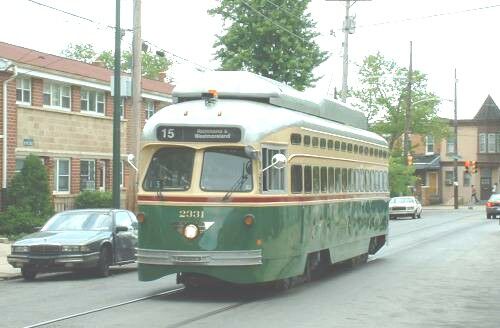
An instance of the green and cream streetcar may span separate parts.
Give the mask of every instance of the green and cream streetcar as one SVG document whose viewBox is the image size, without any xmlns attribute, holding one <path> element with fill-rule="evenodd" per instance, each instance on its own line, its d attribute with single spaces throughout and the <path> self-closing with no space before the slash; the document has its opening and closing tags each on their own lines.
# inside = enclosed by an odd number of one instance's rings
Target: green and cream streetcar
<svg viewBox="0 0 500 328">
<path fill-rule="evenodd" d="M 159 111 L 145 125 L 141 144 L 138 201 L 140 213 L 138 260 L 139 279 L 143 281 L 153 280 L 176 272 L 179 282 L 194 287 L 207 278 L 242 284 L 249 284 L 275 281 L 286 286 L 296 277 L 309 275 L 316 267 L 349 260 L 356 262 L 366 261 L 368 254 L 373 254 L 385 244 L 388 228 L 388 201 L 387 144 L 382 137 L 368 131 L 365 115 L 333 100 L 316 100 L 281 83 L 246 72 L 205 72 L 189 83 L 178 85 L 173 91 L 174 104 Z"/>
</svg>

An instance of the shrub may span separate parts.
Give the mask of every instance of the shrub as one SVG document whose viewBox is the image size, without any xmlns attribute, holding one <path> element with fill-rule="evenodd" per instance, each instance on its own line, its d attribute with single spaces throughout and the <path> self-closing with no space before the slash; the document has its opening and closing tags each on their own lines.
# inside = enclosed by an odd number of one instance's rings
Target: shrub
<svg viewBox="0 0 500 328">
<path fill-rule="evenodd" d="M 27 209 L 14 206 L 9 206 L 5 211 L 0 213 L 0 235 L 10 236 L 33 232 L 35 227 L 42 226 L 45 222 L 47 218 L 36 216 L 29 210 Z"/>
<path fill-rule="evenodd" d="M 85 191 L 80 193 L 75 200 L 75 208 L 79 209 L 86 208 L 113 208 L 112 201 L 112 194 L 113 193 L 109 192 Z"/>
</svg>

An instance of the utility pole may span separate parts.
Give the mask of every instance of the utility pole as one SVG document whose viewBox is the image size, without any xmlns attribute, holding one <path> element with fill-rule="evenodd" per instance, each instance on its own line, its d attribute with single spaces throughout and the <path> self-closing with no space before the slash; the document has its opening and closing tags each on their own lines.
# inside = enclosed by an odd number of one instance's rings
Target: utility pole
<svg viewBox="0 0 500 328">
<path fill-rule="evenodd" d="M 410 58 L 408 74 L 408 79 L 407 102 L 407 106 L 405 116 L 404 144 L 403 146 L 404 150 L 404 154 L 405 158 L 410 154 L 411 150 L 411 142 L 410 138 L 411 128 L 411 109 L 412 103 L 411 105 L 412 98 L 411 100 L 412 94 L 412 74 L 413 76 L 412 67 L 412 41 L 410 41 Z"/>
<path fill-rule="evenodd" d="M 454 163 L 454 209 L 458 209 L 458 130 L 457 107 L 457 75 L 455 67 L 454 74 L 454 130 L 454 146 L 455 150 Z"/>
<path fill-rule="evenodd" d="M 355 30 L 355 21 L 354 17 L 349 15 L 350 7 L 356 3 L 356 0 L 351 4 L 351 0 L 345 0 L 346 4 L 346 12 L 342 30 L 344 32 L 343 53 L 343 67 L 342 84 L 342 88 L 340 96 L 341 100 L 345 103 L 347 98 L 348 88 L 348 48 L 349 34 L 353 34 Z M 338 0 L 326 0 L 329 1 L 340 1 Z"/>
<path fill-rule="evenodd" d="M 141 0 L 134 0 L 133 27 L 133 35 L 132 54 L 133 58 L 132 65 L 132 115 L 130 119 L 131 132 L 130 149 L 131 153 L 134 155 L 136 168 L 139 164 L 140 141 L 142 126 L 142 100 L 141 96 L 142 74 L 142 63 L 141 59 L 142 55 L 141 22 Z M 128 208 L 136 213 L 137 209 L 138 175 L 139 174 L 135 170 L 131 170 L 128 189 L 130 190 Z"/>
<path fill-rule="evenodd" d="M 113 181 L 112 186 L 112 190 L 113 208 L 120 208 L 120 181 L 121 177 L 120 170 L 121 165 L 120 152 L 120 122 L 121 124 L 120 112 L 121 94 L 120 94 L 121 52 L 121 38 L 120 15 L 120 0 L 116 0 L 116 13 L 115 36 L 114 72 L 114 92 L 113 129 L 113 172 L 112 177 Z"/>
</svg>

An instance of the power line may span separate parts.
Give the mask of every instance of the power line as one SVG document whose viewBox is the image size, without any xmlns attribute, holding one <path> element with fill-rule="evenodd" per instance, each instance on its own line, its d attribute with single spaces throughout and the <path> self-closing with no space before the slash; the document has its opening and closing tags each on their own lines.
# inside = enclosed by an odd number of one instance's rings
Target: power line
<svg viewBox="0 0 500 328">
<path fill-rule="evenodd" d="M 419 20 L 437 17 L 453 15 L 471 12 L 489 9 L 500 7 L 500 4 L 495 4 L 495 5 L 473 8 L 457 11 L 449 12 L 445 12 L 428 15 L 424 16 L 416 17 L 411 17 L 398 20 L 389 21 L 370 24 L 358 26 L 356 27 L 360 28 L 376 26 L 392 24 L 398 23 L 402 23 L 410 21 Z"/>
<path fill-rule="evenodd" d="M 101 23 L 92 19 L 78 15 L 74 13 L 57 8 L 44 3 L 33 0 L 27 0 L 27 1 L 43 7 L 44 7 L 72 16 L 76 18 L 90 22 L 99 25 L 101 25 L 114 30 L 115 26 L 110 25 Z M 134 31 L 131 29 L 121 29 L 128 32 Z"/>
<path fill-rule="evenodd" d="M 253 11 L 255 12 L 269 21 L 274 25 L 281 29 L 285 31 L 306 43 L 309 42 L 300 36 L 294 33 L 288 29 L 276 23 L 270 18 L 258 10 L 254 8 L 244 0 L 242 0 L 240 1 Z"/>
</svg>

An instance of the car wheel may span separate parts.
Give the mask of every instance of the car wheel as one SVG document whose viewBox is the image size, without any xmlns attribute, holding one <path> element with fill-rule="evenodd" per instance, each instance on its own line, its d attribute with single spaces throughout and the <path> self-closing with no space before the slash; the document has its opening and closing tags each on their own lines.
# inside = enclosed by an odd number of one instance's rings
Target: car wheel
<svg viewBox="0 0 500 328">
<path fill-rule="evenodd" d="M 30 281 L 34 280 L 37 274 L 38 273 L 36 269 L 31 267 L 24 267 L 22 268 L 21 269 L 21 273 L 24 279 L 28 281 Z"/>
<path fill-rule="evenodd" d="M 100 277 L 106 277 L 110 275 L 109 267 L 111 262 L 111 248 L 107 246 L 101 248 L 99 259 L 96 269 L 96 274 Z"/>
<path fill-rule="evenodd" d="M 411 216 L 412 219 L 415 219 L 417 217 L 416 210 Z"/>
<path fill-rule="evenodd" d="M 419 220 L 420 219 L 422 214 L 422 213 L 421 211 L 418 215 Z"/>
<path fill-rule="evenodd" d="M 489 214 L 487 214 L 487 219 L 491 219 L 491 215 Z"/>
</svg>

